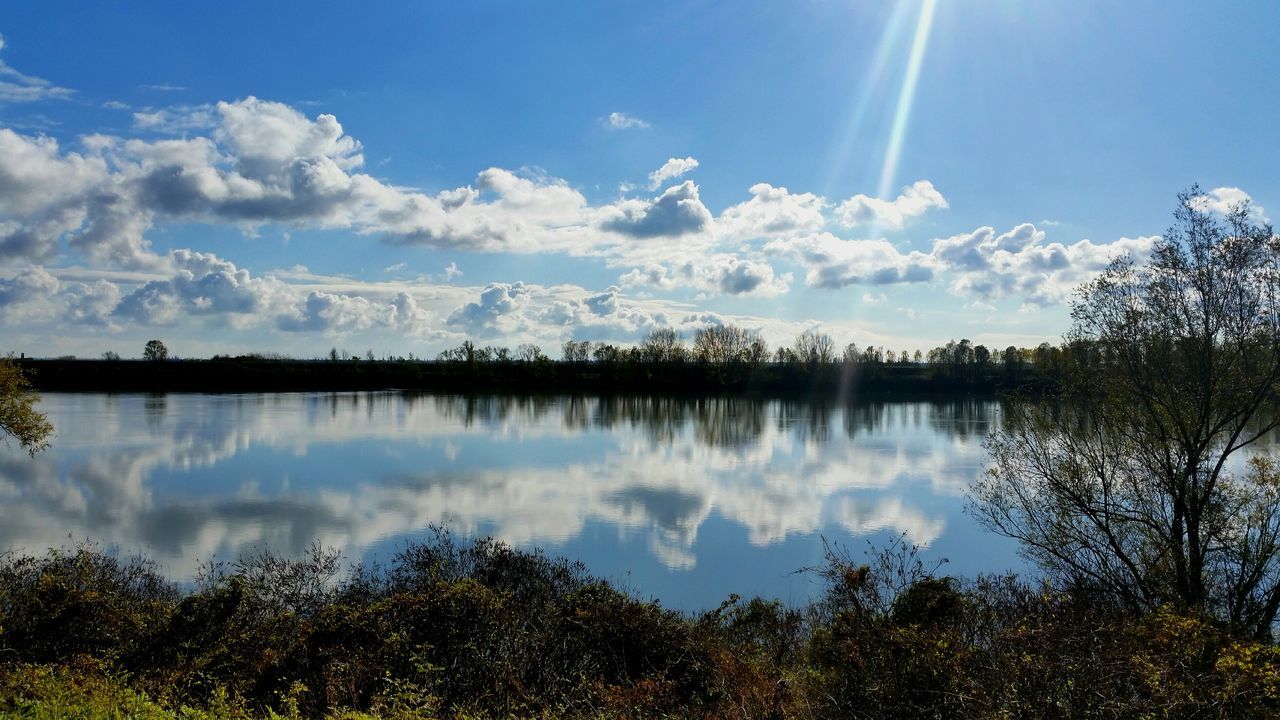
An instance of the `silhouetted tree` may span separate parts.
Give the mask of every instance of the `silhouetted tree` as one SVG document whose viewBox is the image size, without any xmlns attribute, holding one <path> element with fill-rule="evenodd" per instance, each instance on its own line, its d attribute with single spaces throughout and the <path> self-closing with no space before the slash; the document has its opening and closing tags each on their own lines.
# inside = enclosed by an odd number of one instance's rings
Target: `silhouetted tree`
<svg viewBox="0 0 1280 720">
<path fill-rule="evenodd" d="M 1140 265 L 1127 256 L 1114 261 L 1099 278 L 1083 287 L 1073 305 L 1071 339 L 1095 346 L 1099 360 L 1086 371 L 1063 373 L 1061 404 L 1022 402 L 1012 405 L 1010 424 L 989 439 L 990 470 L 973 488 L 976 514 L 990 528 L 1021 541 L 1025 552 L 1054 577 L 1074 586 L 1099 590 L 1138 610 L 1166 604 L 1213 615 L 1237 630 L 1268 637 L 1280 607 L 1280 470 L 1273 460 L 1258 455 L 1241 468 L 1237 455 L 1280 424 L 1280 237 L 1254 219 L 1246 203 L 1221 218 L 1210 211 L 1195 188 L 1179 196 L 1174 225 L 1155 245 L 1150 262 Z M 1035 351 L 1037 364 L 1056 362 L 1054 349 L 1043 345 Z"/>
<path fill-rule="evenodd" d="M 531 362 L 544 361 L 549 359 L 538 345 L 534 344 L 520 344 L 516 350 L 516 356 L 520 361 L 527 362 Z"/>
<path fill-rule="evenodd" d="M 834 343 L 829 335 L 819 332 L 813 328 L 798 334 L 795 343 L 795 352 L 800 362 L 812 365 L 830 363 L 834 361 Z"/>
<path fill-rule="evenodd" d="M 693 350 L 695 358 L 702 362 L 721 364 L 745 359 L 753 336 L 744 329 L 734 325 L 715 325 L 695 331 Z"/>
<path fill-rule="evenodd" d="M 644 337 L 640 344 L 641 355 L 644 360 L 650 362 L 676 362 L 684 359 L 686 352 L 684 345 L 676 331 L 670 328 L 655 328 Z"/>
<path fill-rule="evenodd" d="M 147 342 L 144 348 L 143 356 L 144 360 L 157 361 L 167 360 L 169 354 L 166 345 L 158 339 L 154 339 Z"/>
</svg>

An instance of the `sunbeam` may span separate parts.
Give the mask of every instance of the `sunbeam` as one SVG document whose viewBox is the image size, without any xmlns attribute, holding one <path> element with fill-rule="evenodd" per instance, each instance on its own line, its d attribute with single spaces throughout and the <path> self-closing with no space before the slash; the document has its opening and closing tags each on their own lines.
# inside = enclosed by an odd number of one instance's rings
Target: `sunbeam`
<svg viewBox="0 0 1280 720">
<path fill-rule="evenodd" d="M 889 61 L 895 54 L 895 49 L 900 46 L 909 13 L 909 3 L 898 3 L 894 7 L 877 44 L 870 67 L 851 107 L 846 115 L 849 120 L 843 125 L 843 130 L 829 155 L 824 182 L 824 190 L 830 194 L 848 166 L 856 144 L 862 139 L 862 134 L 867 125 L 867 116 L 880 89 L 886 83 L 886 72 Z"/>
<path fill-rule="evenodd" d="M 901 149 L 909 119 L 921 67 L 927 46 L 931 27 L 936 7 L 936 0 L 925 0 L 923 4 L 912 43 L 906 72 L 895 111 L 889 142 L 886 150 L 878 187 L 878 197 L 888 199 L 894 181 Z"/>
</svg>

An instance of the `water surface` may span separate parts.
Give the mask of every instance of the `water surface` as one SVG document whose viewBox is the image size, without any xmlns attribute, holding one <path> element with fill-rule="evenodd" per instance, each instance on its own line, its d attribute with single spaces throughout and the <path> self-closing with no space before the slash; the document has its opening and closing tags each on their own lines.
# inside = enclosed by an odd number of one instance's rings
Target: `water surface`
<svg viewBox="0 0 1280 720">
<path fill-rule="evenodd" d="M 772 400 L 561 397 L 468 397 L 387 392 L 218 395 L 46 394 L 41 405 L 58 430 L 52 449 L 32 460 L 13 447 L 0 450 L 0 548 L 37 551 L 87 538 L 124 552 L 145 552 L 176 580 L 191 578 L 201 562 L 263 548 L 296 555 L 314 541 L 341 548 L 349 559 L 387 558 L 440 522 L 461 534 L 493 536 L 584 561 L 591 570 L 673 607 L 695 610 L 716 605 L 731 592 L 804 602 L 817 590 L 810 577 L 794 571 L 821 561 L 824 538 L 860 552 L 904 533 L 933 559 L 948 558 L 947 572 L 967 575 L 1021 568 L 1014 544 L 981 530 L 963 511 L 965 489 L 983 466 L 982 440 L 1001 415 L 998 402 L 973 400 L 875 402 L 846 405 Z"/>
</svg>

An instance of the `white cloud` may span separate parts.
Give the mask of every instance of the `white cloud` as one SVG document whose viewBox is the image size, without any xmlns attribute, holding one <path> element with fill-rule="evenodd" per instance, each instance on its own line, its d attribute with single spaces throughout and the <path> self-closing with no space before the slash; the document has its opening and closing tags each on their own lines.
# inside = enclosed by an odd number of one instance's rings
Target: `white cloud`
<svg viewBox="0 0 1280 720">
<path fill-rule="evenodd" d="M 811 287 L 838 288 L 853 284 L 879 285 L 908 282 L 923 282 L 933 279 L 935 264 L 933 257 L 915 251 L 903 254 L 885 239 L 845 240 L 825 232 L 794 238 L 771 240 L 764 249 L 768 253 L 793 258 L 807 268 L 806 283 Z"/>
<path fill-rule="evenodd" d="M 1095 276 L 1117 255 L 1127 253 L 1142 261 L 1149 253 L 1157 237 L 1123 238 L 1110 244 L 1095 244 L 1088 240 L 1081 240 L 1071 245 L 1045 242 L 1045 233 L 1030 224 L 1022 224 L 998 236 L 992 227 L 981 227 L 971 232 L 935 240 L 931 255 L 952 275 L 951 290 L 957 294 L 986 304 L 1007 297 L 1022 297 L 1029 305 L 1042 307 L 1064 302 L 1075 288 Z"/>
<path fill-rule="evenodd" d="M 9 66 L 0 59 L 0 102 L 19 103 L 34 102 L 46 100 L 67 100 L 74 94 L 73 90 L 57 86 L 45 79 L 24 74 Z M 5 39 L 0 35 L 0 52 L 5 48 Z"/>
<path fill-rule="evenodd" d="M 825 199 L 812 193 L 790 193 L 786 187 L 775 187 L 767 183 L 757 183 L 750 188 L 751 199 L 739 204 L 731 206 L 722 212 L 717 221 L 717 231 L 723 237 L 729 239 L 773 238 L 788 235 L 820 232 L 827 223 L 823 213 L 826 203 Z"/>
<path fill-rule="evenodd" d="M 840 204 L 837 208 L 837 214 L 842 224 L 847 227 L 870 224 L 885 229 L 901 229 L 908 220 L 919 216 L 932 208 L 948 208 L 948 202 L 929 180 L 920 180 L 904 188 L 896 199 L 889 201 L 858 194 Z"/>
<path fill-rule="evenodd" d="M 1224 215 L 1229 213 L 1239 206 L 1248 206 L 1250 218 L 1257 222 L 1269 222 L 1262 207 L 1253 203 L 1251 196 L 1240 188 L 1232 187 L 1219 187 L 1193 198 L 1193 202 L 1201 208 Z"/>
<path fill-rule="evenodd" d="M 1056 302 L 1117 250 L 1146 251 L 1149 239 L 1123 240 L 1111 245 L 1047 243 L 1043 232 L 1028 224 L 998 236 L 989 228 L 936 240 L 930 253 L 901 251 L 883 239 L 845 239 L 829 231 L 829 225 L 872 222 L 891 229 L 947 202 L 928 180 L 919 180 L 891 202 L 857 195 L 833 209 L 824 197 L 763 183 L 752 185 L 749 198 L 713 216 L 688 178 L 651 197 L 627 197 L 595 206 L 571 183 L 536 169 L 485 168 L 470 185 L 429 193 L 390 184 L 364 172 L 364 147 L 330 114 L 308 117 L 289 105 L 249 97 L 235 102 L 145 109 L 134 116 L 143 138 L 88 135 L 64 147 L 52 138 L 27 136 L 0 127 L 0 261 L 7 267 L 87 263 L 97 270 L 126 270 L 147 275 L 146 281 L 126 283 L 84 276 L 54 291 L 49 311 L 78 323 L 105 317 L 117 322 L 177 323 L 186 318 L 324 332 L 415 326 L 420 315 L 383 286 L 369 294 L 357 283 L 300 289 L 282 274 L 261 277 L 230 264 L 193 268 L 195 253 L 156 253 L 148 236 L 158 224 L 202 223 L 228 225 L 249 235 L 272 223 L 272 238 L 295 228 L 335 229 L 396 244 L 475 252 L 550 253 L 589 258 L 617 271 L 621 286 L 722 295 L 774 296 L 789 291 L 794 264 L 813 288 L 929 281 L 946 272 L 952 290 L 980 303 L 1015 295 L 1036 306 Z M 538 297 L 558 305 L 558 318 L 599 317 L 582 297 Z M 694 157 L 672 158 L 650 176 L 658 187 L 698 166 Z M 1237 188 L 1217 188 L 1203 197 L 1218 206 L 1249 197 Z M 534 317 L 527 327 L 546 328 L 552 314 L 501 311 L 494 318 Z M 455 299 L 447 306 L 432 306 L 433 317 L 446 318 L 466 304 Z M 435 277 L 449 283 L 462 275 L 454 262 Z M 459 327 L 485 317 L 461 314 Z M 417 301 L 425 296 L 413 288 L 399 288 Z M 617 326 L 643 324 L 635 317 Z"/>
<path fill-rule="evenodd" d="M 713 221 L 710 211 L 701 202 L 697 186 L 691 181 L 670 187 L 654 200 L 623 200 L 605 209 L 607 214 L 600 227 L 606 230 L 637 238 L 672 237 L 701 232 L 709 228 Z"/>
<path fill-rule="evenodd" d="M 625 286 L 645 285 L 665 289 L 692 287 L 712 294 L 774 296 L 785 293 L 789 288 L 791 280 L 790 274 L 776 275 L 773 266 L 762 259 L 745 258 L 723 253 L 693 255 L 684 260 L 664 263 L 653 263 L 628 271 L 620 279 Z"/>
<path fill-rule="evenodd" d="M 196 106 L 179 106 L 164 108 L 150 108 L 132 113 L 134 127 L 139 129 L 174 134 L 181 134 L 197 131 L 206 131 L 216 127 L 218 122 L 217 109 L 212 105 L 205 104 Z"/>
<path fill-rule="evenodd" d="M 699 167 L 699 163 L 693 156 L 683 158 L 670 158 L 657 170 L 649 174 L 649 190 L 657 190 L 664 182 L 681 176 Z"/>
<path fill-rule="evenodd" d="M 8 321 L 27 321 L 49 317 L 54 311 L 52 300 L 61 287 L 56 277 L 42 267 L 36 266 L 24 270 L 9 278 L 0 277 L 0 311 Z"/>
<path fill-rule="evenodd" d="M 650 127 L 650 123 L 638 118 L 622 112 L 612 112 L 602 120 L 607 127 L 617 130 L 624 129 L 642 129 Z"/>
<path fill-rule="evenodd" d="M 506 321 L 516 318 L 519 312 L 529 301 L 529 291 L 521 281 L 513 284 L 503 283 L 491 283 L 482 291 L 478 300 L 461 306 L 449 315 L 447 321 L 449 325 L 464 327 L 473 332 L 481 333 L 487 330 L 512 331 L 521 329 Z"/>
</svg>

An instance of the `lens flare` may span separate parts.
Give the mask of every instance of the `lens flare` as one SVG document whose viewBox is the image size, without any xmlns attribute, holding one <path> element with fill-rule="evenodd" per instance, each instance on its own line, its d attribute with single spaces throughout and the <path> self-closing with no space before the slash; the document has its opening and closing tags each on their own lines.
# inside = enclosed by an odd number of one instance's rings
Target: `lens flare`
<svg viewBox="0 0 1280 720">
<path fill-rule="evenodd" d="M 924 0 L 911 47 L 906 71 L 896 108 L 878 186 L 878 197 L 888 199 L 892 188 L 903 141 L 909 120 L 920 71 L 926 49 L 936 7 L 936 0 Z"/>
<path fill-rule="evenodd" d="M 840 176 L 847 168 L 856 145 L 862 138 L 862 134 L 867 125 L 868 114 L 873 109 L 874 101 L 881 93 L 882 87 L 887 80 L 890 61 L 901 44 L 908 19 L 910 4 L 905 2 L 895 4 L 877 45 L 870 68 L 854 103 L 846 114 L 848 120 L 843 127 L 843 132 L 830 151 L 824 186 L 826 193 L 830 195 Z"/>
</svg>

